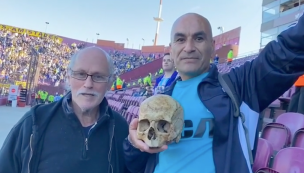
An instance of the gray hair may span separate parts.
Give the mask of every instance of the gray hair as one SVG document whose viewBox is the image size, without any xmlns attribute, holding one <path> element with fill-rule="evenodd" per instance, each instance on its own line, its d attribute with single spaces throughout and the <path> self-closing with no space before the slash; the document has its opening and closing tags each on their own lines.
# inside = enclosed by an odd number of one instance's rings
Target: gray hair
<svg viewBox="0 0 304 173">
<path fill-rule="evenodd" d="M 80 53 L 88 49 L 97 49 L 103 52 L 107 59 L 109 70 L 109 82 L 112 83 L 114 79 L 114 70 L 115 70 L 113 61 L 111 57 L 106 51 L 99 47 L 91 46 L 93 47 L 88 47 L 81 50 L 75 53 L 71 56 L 70 61 L 68 65 L 66 71 L 67 69 L 67 75 L 69 75 L 71 71 L 70 71 L 75 64 L 77 59 L 78 59 Z M 68 91 L 70 91 L 71 90 L 69 84 L 69 82 L 67 77 L 66 75 L 65 85 L 65 89 Z"/>
</svg>

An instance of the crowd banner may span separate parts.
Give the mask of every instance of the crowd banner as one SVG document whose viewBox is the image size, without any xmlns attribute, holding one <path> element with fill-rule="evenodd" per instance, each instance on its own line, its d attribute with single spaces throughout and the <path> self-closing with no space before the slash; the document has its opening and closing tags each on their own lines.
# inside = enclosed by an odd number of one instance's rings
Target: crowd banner
<svg viewBox="0 0 304 173">
<path fill-rule="evenodd" d="M 11 84 L 6 84 L 0 83 L 0 88 L 4 87 L 5 88 L 9 88 Z"/>
<path fill-rule="evenodd" d="M 45 33 L 37 31 L 30 30 L 16 27 L 11 26 L 7 25 L 0 24 L 0 30 L 5 31 L 9 31 L 14 33 L 25 34 L 29 35 L 30 36 L 43 38 L 48 37 L 56 41 L 58 41 L 58 43 L 62 43 L 63 39 L 64 38 L 58 37 L 58 36 Z"/>
<path fill-rule="evenodd" d="M 20 81 L 15 81 L 15 85 L 19 86 L 20 85 L 24 88 L 26 88 L 26 82 Z"/>
</svg>

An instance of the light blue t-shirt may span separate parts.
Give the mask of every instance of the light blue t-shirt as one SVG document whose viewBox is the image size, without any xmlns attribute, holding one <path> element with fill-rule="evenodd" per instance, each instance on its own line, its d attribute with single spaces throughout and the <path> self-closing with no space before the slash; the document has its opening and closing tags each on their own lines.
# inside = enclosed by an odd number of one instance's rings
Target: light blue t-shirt
<svg viewBox="0 0 304 173">
<path fill-rule="evenodd" d="M 167 150 L 164 151 L 159 154 L 159 162 L 155 169 L 154 173 L 215 173 L 215 168 L 213 158 L 212 145 L 213 137 L 212 139 L 213 120 L 213 116 L 207 108 L 203 104 L 199 98 L 197 88 L 199 84 L 209 73 L 205 73 L 189 80 L 183 81 L 178 81 L 174 88 L 173 92 L 172 97 L 180 103 L 184 110 L 184 127 L 182 135 L 182 138 L 178 144 L 174 143 L 169 145 Z"/>
</svg>

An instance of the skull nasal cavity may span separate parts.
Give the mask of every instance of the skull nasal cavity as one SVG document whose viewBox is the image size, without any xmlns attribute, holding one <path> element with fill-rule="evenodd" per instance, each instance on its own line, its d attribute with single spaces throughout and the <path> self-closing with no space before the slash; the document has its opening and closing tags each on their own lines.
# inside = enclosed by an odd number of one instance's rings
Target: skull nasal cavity
<svg viewBox="0 0 304 173">
<path fill-rule="evenodd" d="M 155 131 L 153 127 L 152 126 L 149 130 L 148 134 L 148 138 L 149 140 L 153 139 L 154 141 L 156 138 L 156 136 Z"/>
<path fill-rule="evenodd" d="M 170 126 L 169 122 L 168 122 L 164 120 L 160 120 L 157 125 L 157 128 L 160 133 L 168 133 L 169 131 Z"/>
</svg>

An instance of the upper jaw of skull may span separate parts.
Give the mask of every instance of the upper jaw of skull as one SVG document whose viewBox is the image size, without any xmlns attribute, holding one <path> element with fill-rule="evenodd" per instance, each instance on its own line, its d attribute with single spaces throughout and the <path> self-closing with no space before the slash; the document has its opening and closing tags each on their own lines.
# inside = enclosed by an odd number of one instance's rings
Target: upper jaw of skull
<svg viewBox="0 0 304 173">
<path fill-rule="evenodd" d="M 146 144 L 150 147 L 159 147 L 166 144 L 170 137 L 170 134 L 172 125 L 168 122 L 164 120 L 154 121 L 150 121 L 147 119 L 141 119 L 139 123 L 138 133 L 138 137 L 143 140 L 144 140 Z"/>
</svg>

